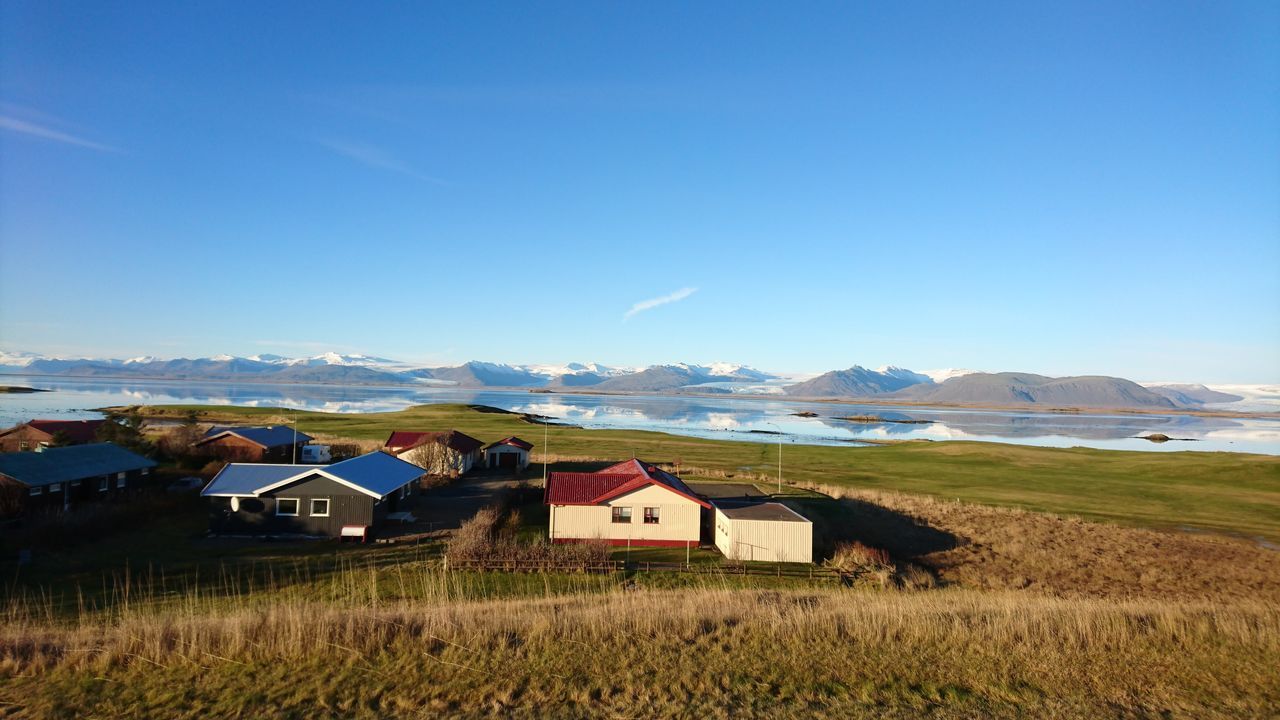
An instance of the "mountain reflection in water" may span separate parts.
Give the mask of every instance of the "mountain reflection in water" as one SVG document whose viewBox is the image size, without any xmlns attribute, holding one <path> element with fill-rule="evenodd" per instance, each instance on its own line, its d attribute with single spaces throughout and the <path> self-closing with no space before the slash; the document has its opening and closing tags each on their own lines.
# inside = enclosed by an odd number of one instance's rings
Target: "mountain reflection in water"
<svg viewBox="0 0 1280 720">
<path fill-rule="evenodd" d="M 635 396 L 613 396 L 418 387 L 389 387 L 114 380 L 7 376 L 6 384 L 31 386 L 54 392 L 0 395 L 0 424 L 5 426 L 36 417 L 96 417 L 95 407 L 146 404 L 199 404 L 273 407 L 342 413 L 386 412 L 428 403 L 474 403 L 555 417 L 558 421 L 593 428 L 650 430 L 690 436 L 760 442 L 777 442 L 776 430 L 784 433 L 786 443 L 848 445 L 866 441 L 905 440 L 975 440 L 1062 447 L 1078 446 L 1151 451 L 1210 450 L 1280 454 L 1280 420 L 1259 418 L 1222 418 L 1185 415 L 1062 413 L 795 402 L 776 398 Z M 1153 433 L 1191 440 L 1154 443 L 1136 437 Z M 816 413 L 816 417 L 796 417 L 801 412 Z M 863 418 L 852 422 L 839 417 Z M 863 420 L 883 417 L 885 422 Z"/>
</svg>

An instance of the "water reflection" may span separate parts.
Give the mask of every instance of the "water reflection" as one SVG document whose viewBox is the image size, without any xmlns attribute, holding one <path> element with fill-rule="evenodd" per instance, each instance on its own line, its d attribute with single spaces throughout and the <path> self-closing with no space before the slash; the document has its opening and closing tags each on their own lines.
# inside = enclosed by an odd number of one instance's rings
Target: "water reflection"
<svg viewBox="0 0 1280 720">
<path fill-rule="evenodd" d="M 1077 446 L 1155 451 L 1218 450 L 1280 454 L 1280 420 L 1249 418 L 1209 418 L 1181 415 L 1045 413 L 793 402 L 778 398 L 598 396 L 418 387 L 377 387 L 318 385 L 278 385 L 21 377 L 11 376 L 5 383 L 49 389 L 54 392 L 0 396 L 0 424 L 8 425 L 35 417 L 95 417 L 94 407 L 134 404 L 202 404 L 276 407 L 346 413 L 393 411 L 423 403 L 479 403 L 516 411 L 540 414 L 583 427 L 652 430 L 683 435 L 775 443 L 774 428 L 782 429 L 788 442 L 843 445 L 865 441 L 921 439 L 997 441 L 1061 447 Z M 1156 444 L 1135 437 L 1152 433 L 1196 441 Z M 867 422 L 837 419 L 852 416 L 871 416 L 883 420 Z M 807 411 L 816 417 L 798 417 Z"/>
</svg>

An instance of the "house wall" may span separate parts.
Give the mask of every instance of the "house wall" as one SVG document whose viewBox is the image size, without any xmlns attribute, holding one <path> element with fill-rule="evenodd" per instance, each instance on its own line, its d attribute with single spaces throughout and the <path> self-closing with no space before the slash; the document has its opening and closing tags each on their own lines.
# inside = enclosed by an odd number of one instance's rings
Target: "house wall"
<svg viewBox="0 0 1280 720">
<path fill-rule="evenodd" d="M 455 476 L 463 474 L 471 470 L 478 460 L 479 450 L 468 453 L 462 453 L 437 443 L 429 443 L 401 452 L 395 456 L 423 468 L 428 475 L 447 476 Z"/>
<path fill-rule="evenodd" d="M 383 501 L 325 477 L 316 474 L 257 498 L 239 498 L 239 510 L 232 510 L 231 498 L 211 497 L 210 529 L 219 534 L 299 534 L 337 537 L 343 525 L 359 525 L 374 528 L 381 524 L 393 503 L 391 497 Z M 283 498 L 299 499 L 299 514 L 295 516 L 280 516 L 276 514 L 278 501 Z M 311 499 L 329 499 L 329 517 L 311 516 Z M 411 484 L 406 492 L 412 492 Z"/>
<path fill-rule="evenodd" d="M 52 441 L 52 435 L 41 430 L 24 425 L 16 428 L 0 437 L 0 452 L 34 451 L 43 443 L 48 443 Z"/>
<path fill-rule="evenodd" d="M 122 483 L 118 473 L 86 477 L 61 483 L 56 492 L 51 485 L 42 486 L 38 494 L 32 495 L 31 488 L 21 482 L 4 476 L 0 491 L 4 496 L 0 501 L 0 516 L 19 514 L 26 512 L 71 509 L 87 503 L 113 500 L 129 497 L 155 488 L 154 468 L 126 471 Z"/>
<path fill-rule="evenodd" d="M 516 467 L 519 470 L 523 470 L 529 465 L 529 452 L 520 448 L 508 445 L 499 445 L 484 451 L 484 462 L 486 467 L 491 468 L 496 468 L 500 467 L 500 456 L 505 455 L 513 455 L 517 456 Z"/>
<path fill-rule="evenodd" d="M 294 444 L 288 444 L 266 449 L 248 440 L 234 436 L 227 436 L 203 444 L 200 446 L 215 457 L 231 462 L 247 462 L 288 463 L 294 461 Z M 297 445 L 297 458 L 302 459 L 302 447 L 307 443 L 300 441 Z"/>
<path fill-rule="evenodd" d="M 812 563 L 813 542 L 811 522 L 732 519 L 717 508 L 714 515 L 715 535 L 715 544 L 726 558 L 742 561 L 790 562 Z"/>
<path fill-rule="evenodd" d="M 605 540 L 618 544 L 625 544 L 629 538 L 632 545 L 683 545 L 687 543 L 698 544 L 700 537 L 701 505 L 659 486 L 649 486 L 598 505 L 589 506 L 567 505 L 552 505 L 550 512 L 550 537 L 553 542 L 580 540 Z M 632 507 L 632 516 L 630 524 L 612 522 L 612 507 Z M 660 520 L 659 524 L 644 524 L 643 511 L 645 507 L 658 507 Z"/>
</svg>

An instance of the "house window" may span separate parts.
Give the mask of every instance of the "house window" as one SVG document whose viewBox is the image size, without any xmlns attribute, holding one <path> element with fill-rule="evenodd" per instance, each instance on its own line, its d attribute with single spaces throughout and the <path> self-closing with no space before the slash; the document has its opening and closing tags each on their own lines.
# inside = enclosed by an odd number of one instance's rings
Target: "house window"
<svg viewBox="0 0 1280 720">
<path fill-rule="evenodd" d="M 293 498 L 278 498 L 276 505 L 276 516 L 298 516 L 300 503 L 299 499 Z"/>
<path fill-rule="evenodd" d="M 632 523 L 632 508 L 628 507 L 612 507 L 612 523 Z"/>
<path fill-rule="evenodd" d="M 644 524 L 659 524 L 660 516 L 660 509 L 657 507 L 645 507 L 644 510 L 643 520 Z"/>
<path fill-rule="evenodd" d="M 107 492 L 109 489 L 109 477 L 104 477 L 99 480 L 99 492 Z"/>
<path fill-rule="evenodd" d="M 125 480 L 126 476 L 126 472 L 118 472 L 117 475 L 117 480 Z"/>
<path fill-rule="evenodd" d="M 310 515 L 313 517 L 329 517 L 330 500 L 326 498 L 315 498 L 310 501 Z"/>
<path fill-rule="evenodd" d="M 49 491 L 52 493 L 57 493 L 62 491 L 62 487 L 61 483 L 54 483 L 49 486 Z"/>
<path fill-rule="evenodd" d="M 127 482 L 125 473 L 118 473 L 116 485 L 117 489 L 125 488 Z"/>
<path fill-rule="evenodd" d="M 148 468 L 142 468 L 141 473 L 144 477 L 150 474 L 151 468 L 147 467 Z"/>
<path fill-rule="evenodd" d="M 20 451 L 26 451 L 30 449 L 29 441 L 20 441 L 18 446 Z"/>
<path fill-rule="evenodd" d="M 36 486 L 38 487 L 30 487 L 30 496 L 37 496 L 41 495 L 43 491 L 42 487 Z"/>
</svg>

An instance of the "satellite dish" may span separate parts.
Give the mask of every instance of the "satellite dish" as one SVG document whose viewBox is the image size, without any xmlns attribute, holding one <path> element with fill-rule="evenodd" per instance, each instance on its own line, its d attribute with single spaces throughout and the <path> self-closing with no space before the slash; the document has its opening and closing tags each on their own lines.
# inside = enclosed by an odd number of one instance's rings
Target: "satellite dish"
<svg viewBox="0 0 1280 720">
<path fill-rule="evenodd" d="M 240 508 L 240 497 L 232 497 L 230 500 L 230 507 L 233 512 L 238 512 Z"/>
</svg>

